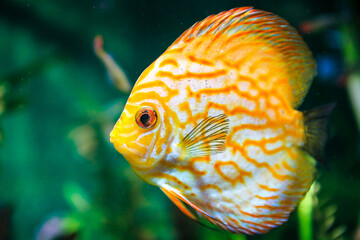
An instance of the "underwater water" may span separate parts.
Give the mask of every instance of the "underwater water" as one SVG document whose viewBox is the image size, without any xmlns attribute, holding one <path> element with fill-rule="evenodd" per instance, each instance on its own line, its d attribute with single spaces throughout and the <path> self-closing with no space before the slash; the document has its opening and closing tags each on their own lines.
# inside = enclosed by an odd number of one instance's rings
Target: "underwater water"
<svg viewBox="0 0 360 240">
<path fill-rule="evenodd" d="M 302 239 L 345 239 L 360 240 L 360 30 L 360 8 L 358 0 L 304 1 L 297 0 L 219 1 L 127 1 L 103 0 L 81 1 L 49 1 L 1 0 L 0 5 L 0 207 L 0 240 L 51 239 L 216 239 Z M 146 183 L 137 176 L 128 163 L 114 148 L 109 139 L 109 134 L 120 115 L 129 96 L 128 85 L 119 82 L 125 72 L 131 88 L 145 68 L 164 52 L 177 37 L 196 22 L 212 14 L 242 6 L 250 6 L 277 14 L 285 19 L 298 30 L 312 52 L 317 64 L 318 72 L 300 110 L 305 110 L 333 102 L 337 104 L 330 118 L 329 127 L 329 137 L 324 152 L 324 161 L 318 164 L 317 179 L 299 209 L 292 213 L 288 222 L 264 235 L 245 236 L 211 229 L 195 222 L 183 214 L 165 195 L 159 188 Z M 98 46 L 95 37 L 102 35 L 105 52 Z"/>
</svg>

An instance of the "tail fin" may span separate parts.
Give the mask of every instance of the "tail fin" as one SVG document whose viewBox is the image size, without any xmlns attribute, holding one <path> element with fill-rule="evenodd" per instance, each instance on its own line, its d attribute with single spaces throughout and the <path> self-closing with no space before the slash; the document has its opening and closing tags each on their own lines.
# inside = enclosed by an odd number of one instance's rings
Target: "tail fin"
<svg viewBox="0 0 360 240">
<path fill-rule="evenodd" d="M 328 117 L 336 105 L 336 103 L 332 103 L 327 105 L 326 105 L 310 110 L 303 112 L 305 129 L 305 141 L 304 150 L 307 152 L 318 161 L 322 162 L 323 158 L 323 152 L 325 144 L 328 134 Z"/>
</svg>

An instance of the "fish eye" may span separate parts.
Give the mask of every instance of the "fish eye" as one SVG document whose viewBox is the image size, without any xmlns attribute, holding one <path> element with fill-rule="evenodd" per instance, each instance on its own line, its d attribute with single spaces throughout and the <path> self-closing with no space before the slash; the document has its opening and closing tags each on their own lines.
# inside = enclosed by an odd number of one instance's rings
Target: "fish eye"
<svg viewBox="0 0 360 240">
<path fill-rule="evenodd" d="M 150 107 L 142 107 L 136 114 L 135 119 L 138 126 L 145 129 L 152 128 L 150 127 L 154 126 L 157 120 L 157 115 L 155 110 Z"/>
</svg>

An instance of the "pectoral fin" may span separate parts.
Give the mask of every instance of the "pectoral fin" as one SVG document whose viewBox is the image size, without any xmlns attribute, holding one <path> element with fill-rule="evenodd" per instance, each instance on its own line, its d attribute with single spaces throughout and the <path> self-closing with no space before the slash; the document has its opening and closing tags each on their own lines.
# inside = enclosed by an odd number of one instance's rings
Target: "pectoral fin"
<svg viewBox="0 0 360 240">
<path fill-rule="evenodd" d="M 202 156 L 206 156 L 220 152 L 222 152 L 225 148 L 225 141 L 228 134 L 229 126 L 229 120 L 227 116 L 223 114 L 213 117 L 211 116 L 206 118 L 197 125 L 193 130 L 188 133 L 180 143 L 180 146 L 184 149 L 186 154 L 193 157 Z"/>
</svg>

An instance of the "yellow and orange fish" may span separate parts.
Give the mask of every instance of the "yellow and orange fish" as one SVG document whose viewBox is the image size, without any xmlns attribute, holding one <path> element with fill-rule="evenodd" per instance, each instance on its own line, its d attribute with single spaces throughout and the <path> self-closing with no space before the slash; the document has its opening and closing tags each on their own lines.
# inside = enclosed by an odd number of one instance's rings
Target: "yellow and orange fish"
<svg viewBox="0 0 360 240">
<path fill-rule="evenodd" d="M 309 49 L 293 27 L 283 19 L 271 13 L 249 7 L 234 9 L 210 16 L 188 29 L 154 62 L 142 73 L 135 85 L 121 116 L 110 135 L 115 148 L 124 156 L 136 173 L 148 183 L 158 186 L 185 214 L 194 219 L 202 217 L 221 228 L 234 233 L 261 234 L 284 223 L 313 183 L 315 171 L 315 158 L 320 157 L 326 136 L 326 118 L 332 109 L 332 105 L 304 112 L 295 110 L 303 101 L 316 72 L 316 64 Z"/>
</svg>

